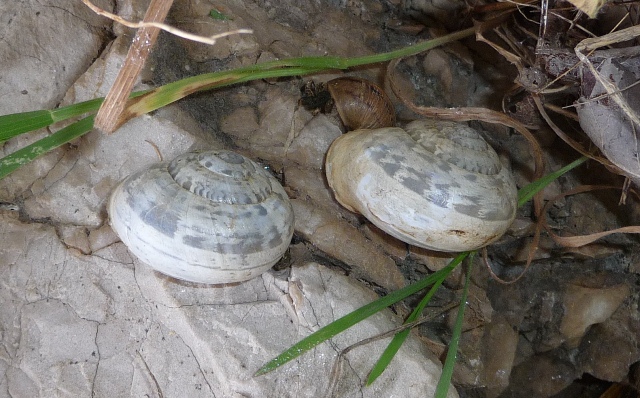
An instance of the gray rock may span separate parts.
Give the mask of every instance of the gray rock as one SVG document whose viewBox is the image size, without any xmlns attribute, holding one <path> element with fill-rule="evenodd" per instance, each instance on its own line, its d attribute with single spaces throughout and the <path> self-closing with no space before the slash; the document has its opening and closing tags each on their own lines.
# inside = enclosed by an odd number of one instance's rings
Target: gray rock
<svg viewBox="0 0 640 398">
<path fill-rule="evenodd" d="M 0 114 L 28 111 L 54 107 L 60 101 L 70 85 L 83 73 L 97 55 L 107 35 L 107 27 L 111 25 L 110 21 L 95 14 L 78 0 L 25 0 L 23 1 L 4 1 L 0 3 L 0 55 L 0 69 L 2 73 L 0 80 Z M 113 8 L 113 0 L 94 0 L 96 5 L 109 10 Z"/>
<path fill-rule="evenodd" d="M 34 396 L 122 396 L 157 395 L 160 389 L 164 396 L 211 396 L 318 397 L 330 388 L 331 370 L 338 351 L 353 343 L 397 326 L 401 322 L 389 311 L 377 314 L 287 365 L 259 378 L 252 375 L 262 365 L 298 340 L 339 317 L 376 298 L 375 294 L 347 277 L 313 263 L 291 269 L 291 274 L 271 272 L 240 285 L 221 287 L 204 287 L 178 283 L 133 260 L 120 242 L 88 256 L 76 256 L 60 242 L 53 227 L 23 223 L 10 215 L 3 215 L 0 236 L 13 238 L 0 251 L 3 266 L 0 275 L 4 288 L 0 290 L 0 318 L 2 326 L 2 378 L 7 381 L 5 393 Z M 392 396 L 421 397 L 433 391 L 441 370 L 418 341 L 411 337 L 385 373 L 370 388 L 362 386 L 370 367 L 385 347 L 388 339 L 353 350 L 347 356 L 334 391 L 335 396 Z"/>
<path fill-rule="evenodd" d="M 432 395 L 441 369 L 418 340 L 411 337 L 382 377 L 370 387 L 362 387 L 367 373 L 389 339 L 350 351 L 335 382 L 332 386 L 330 374 L 338 352 L 354 342 L 398 326 L 402 322 L 389 311 L 378 314 L 277 370 L 261 377 L 252 377 L 258 368 L 294 343 L 337 318 L 375 299 L 376 295 L 352 279 L 311 262 L 286 271 L 272 272 L 237 286 L 207 287 L 179 283 L 136 261 L 105 224 L 104 202 L 119 179 L 158 160 L 156 149 L 167 159 L 196 146 L 216 146 L 215 142 L 195 139 L 181 128 L 198 129 L 190 118 L 174 108 L 132 120 L 111 136 L 92 131 L 70 147 L 45 156 L 0 182 L 0 200 L 20 198 L 21 213 L 0 211 L 0 387 L 0 396 L 50 397 L 54 396 L 93 397 L 135 396 L 196 397 L 316 397 L 333 391 L 334 396 L 378 397 L 383 396 L 423 397 Z M 55 106 L 84 69 L 88 70 L 67 93 L 64 103 L 74 103 L 105 94 L 123 60 L 128 41 L 121 36 L 89 67 L 101 44 L 100 28 L 110 23 L 91 14 L 80 2 L 66 1 L 62 3 L 28 1 L 0 4 L 0 17 L 25 21 L 12 37 L 7 30 L 4 42 L 22 48 L 19 66 L 4 66 L 0 87 L 10 93 L 0 105 L 0 114 Z M 30 27 L 37 30 L 39 49 L 16 40 Z M 285 105 L 274 105 L 273 114 L 296 105 L 293 98 Z M 290 131 L 281 129 L 273 132 L 283 143 Z M 23 143 L 15 140 L 4 148 L 9 151 Z M 98 5 L 111 11 L 109 1 L 94 1 Z M 26 101 L 15 96 L 24 86 Z M 269 107 L 261 108 L 262 116 L 273 112 Z M 44 36 L 54 36 L 57 41 L 47 42 Z M 450 397 L 458 396 L 451 387 Z"/>
</svg>

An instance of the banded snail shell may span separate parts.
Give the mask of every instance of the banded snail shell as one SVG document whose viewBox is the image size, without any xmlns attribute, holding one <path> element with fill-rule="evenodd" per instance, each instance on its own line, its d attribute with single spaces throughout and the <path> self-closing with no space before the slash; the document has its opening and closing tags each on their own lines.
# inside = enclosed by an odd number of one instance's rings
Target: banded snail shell
<svg viewBox="0 0 640 398">
<path fill-rule="evenodd" d="M 161 273 L 187 281 L 211 284 L 218 284 L 244 281 L 259 275 L 273 266 L 282 256 L 287 249 L 293 233 L 293 211 L 286 193 L 277 180 L 257 164 L 242 155 L 228 151 L 188 152 L 167 163 L 160 163 L 128 177 L 117 186 L 108 201 L 108 211 L 112 228 L 135 256 Z"/>
<path fill-rule="evenodd" d="M 497 154 L 475 130 L 464 124 L 444 121 L 418 120 L 408 124 L 405 129 L 393 127 L 348 132 L 333 142 L 326 156 L 326 173 L 328 182 L 338 201 L 346 208 L 364 215 L 368 220 L 389 234 L 409 244 L 437 251 L 454 252 L 477 249 L 499 239 L 514 220 L 517 206 L 517 190 L 512 175 L 500 162 Z"/>
</svg>

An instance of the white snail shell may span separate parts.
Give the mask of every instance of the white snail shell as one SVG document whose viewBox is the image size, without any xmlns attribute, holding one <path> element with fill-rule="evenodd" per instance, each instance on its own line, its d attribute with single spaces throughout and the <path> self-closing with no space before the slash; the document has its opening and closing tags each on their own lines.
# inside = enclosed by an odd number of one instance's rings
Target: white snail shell
<svg viewBox="0 0 640 398">
<path fill-rule="evenodd" d="M 221 150 L 217 151 L 187 153 L 178 157 L 169 163 L 161 163 L 130 176 L 120 183 L 109 198 L 108 209 L 111 226 L 133 254 L 159 272 L 187 281 L 211 284 L 238 282 L 250 279 L 268 270 L 280 259 L 288 247 L 293 233 L 293 211 L 286 193 L 278 181 L 265 170 L 248 158 L 233 152 Z"/>
<path fill-rule="evenodd" d="M 392 127 L 369 130 L 356 130 L 341 136 L 332 143 L 326 158 L 326 173 L 328 182 L 338 201 L 349 210 L 358 212 L 387 233 L 409 244 L 437 251 L 454 252 L 477 249 L 498 239 L 514 221 L 517 204 L 517 190 L 512 175 L 500 162 L 497 154 L 475 130 L 464 124 L 444 121 L 419 120 L 410 123 L 403 129 Z"/>
</svg>

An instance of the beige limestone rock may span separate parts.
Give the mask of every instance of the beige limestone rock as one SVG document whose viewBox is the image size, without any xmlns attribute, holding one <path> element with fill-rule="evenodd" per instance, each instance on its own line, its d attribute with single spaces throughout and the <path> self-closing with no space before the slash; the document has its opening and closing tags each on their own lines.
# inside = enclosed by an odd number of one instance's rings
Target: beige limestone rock
<svg viewBox="0 0 640 398">
<path fill-rule="evenodd" d="M 45 218 L 59 223 L 98 228 L 104 221 L 104 204 L 110 192 L 117 182 L 131 173 L 163 159 L 171 159 L 197 145 L 206 145 L 171 121 L 158 116 L 143 116 L 129 122 L 113 134 L 107 135 L 97 131 L 92 131 L 76 141 L 77 149 L 68 150 L 52 165 L 47 159 L 43 160 L 50 168 L 47 174 L 39 178 L 31 173 L 30 167 L 18 170 L 11 178 L 0 183 L 30 187 L 24 201 L 25 212 L 32 218 Z M 105 95 L 114 80 L 126 54 L 126 40 L 120 38 L 113 43 L 102 57 L 97 60 L 66 94 L 65 101 L 78 102 L 91 99 L 98 95 Z"/>
<path fill-rule="evenodd" d="M 25 224 L 10 216 L 0 214 L 0 237 L 7 245 L 0 246 L 0 280 L 4 281 L 0 294 L 0 302 L 12 304 L 0 306 L 2 361 L 0 376 L 6 383 L 4 388 L 14 396 L 51 397 L 63 390 L 73 395 L 102 397 L 151 395 L 205 397 L 209 396 L 316 397 L 330 389 L 330 371 L 338 351 L 362 339 L 397 326 L 402 321 L 389 311 L 377 314 L 281 368 L 262 377 L 253 377 L 253 373 L 270 359 L 318 328 L 375 299 L 376 295 L 351 279 L 316 264 L 296 265 L 290 271 L 272 272 L 242 284 L 220 287 L 210 287 L 181 283 L 161 275 L 131 257 L 121 243 L 110 245 L 89 256 L 76 256 L 61 243 L 53 227 L 42 224 Z M 374 360 L 384 348 L 388 339 L 351 352 L 334 388 L 338 396 L 378 397 L 400 394 L 406 397 L 420 397 L 434 389 L 441 370 L 417 340 L 410 338 L 389 368 L 372 387 L 362 387 L 362 383 Z M 457 396 L 452 387 L 449 397 Z"/>
<path fill-rule="evenodd" d="M 79 1 L 67 0 L 25 0 L 0 2 L 0 55 L 0 68 L 3 76 L 0 80 L 0 114 L 28 111 L 54 107 L 61 100 L 67 89 L 85 70 L 97 55 L 106 37 L 106 29 L 112 22 L 97 15 Z M 97 0 L 93 2 L 104 9 L 113 10 L 113 0 Z"/>
<path fill-rule="evenodd" d="M 593 288 L 574 285 L 569 285 L 564 298 L 564 302 L 565 312 L 560 327 L 560 331 L 567 340 L 567 343 L 571 345 L 577 345 L 589 326 L 603 322 L 611 316 L 629 294 L 629 288 L 625 283 L 613 286 L 600 288 Z"/>
<path fill-rule="evenodd" d="M 329 116 L 322 114 L 318 114 L 309 121 L 300 131 L 297 136 L 293 141 L 287 152 L 287 159 L 288 159 L 306 168 L 311 168 L 320 170 L 324 169 L 324 161 L 326 152 L 333 141 L 342 134 L 342 132 L 334 119 Z"/>
<path fill-rule="evenodd" d="M 482 342 L 482 365 L 483 363 L 482 378 L 486 386 L 488 397 L 497 397 L 509 385 L 509 380 L 515 357 L 518 344 L 518 333 L 503 317 L 497 316 L 493 316 L 491 323 L 487 324 L 484 329 L 484 334 Z"/>
<path fill-rule="evenodd" d="M 355 276 L 371 281 L 381 286 L 391 289 L 397 289 L 404 286 L 404 278 L 391 258 L 387 256 L 368 240 L 354 227 L 345 221 L 333 216 L 307 199 L 293 199 L 292 204 L 295 216 L 295 230 L 321 250 L 328 254 L 353 267 L 352 272 Z"/>
</svg>

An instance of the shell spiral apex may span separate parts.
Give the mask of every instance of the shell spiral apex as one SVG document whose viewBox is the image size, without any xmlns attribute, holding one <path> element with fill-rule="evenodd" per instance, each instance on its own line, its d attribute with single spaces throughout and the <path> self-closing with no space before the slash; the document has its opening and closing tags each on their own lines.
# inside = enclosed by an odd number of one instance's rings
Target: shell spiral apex
<svg viewBox="0 0 640 398">
<path fill-rule="evenodd" d="M 338 201 L 349 210 L 358 212 L 387 233 L 409 244 L 437 251 L 456 252 L 476 249 L 497 240 L 507 229 L 514 219 L 517 205 L 517 189 L 510 171 L 502 166 L 496 153 L 484 140 L 477 131 L 464 124 L 431 120 L 420 120 L 409 123 L 404 129 L 392 127 L 369 130 L 358 130 L 347 133 L 334 141 L 326 156 L 326 173 L 328 182 Z"/>
<path fill-rule="evenodd" d="M 128 177 L 119 184 L 110 197 L 107 208 L 112 228 L 135 256 L 161 273 L 187 281 L 211 284 L 238 282 L 250 279 L 268 270 L 280 259 L 288 247 L 293 233 L 293 210 L 284 189 L 271 174 L 249 159 L 233 151 L 192 152 L 182 155 L 168 163 L 160 163 Z"/>
</svg>

